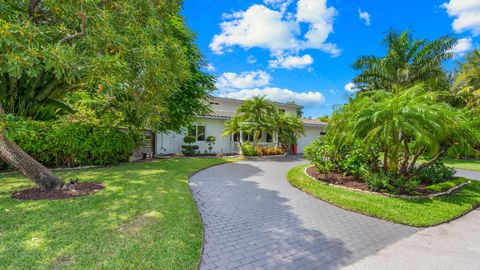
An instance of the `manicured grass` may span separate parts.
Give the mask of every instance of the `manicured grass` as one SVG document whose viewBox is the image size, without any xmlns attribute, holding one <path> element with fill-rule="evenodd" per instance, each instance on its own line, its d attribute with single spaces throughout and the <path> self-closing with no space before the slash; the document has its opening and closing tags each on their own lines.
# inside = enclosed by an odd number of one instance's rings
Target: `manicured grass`
<svg viewBox="0 0 480 270">
<path fill-rule="evenodd" d="M 446 158 L 441 161 L 447 166 L 458 169 L 472 170 L 476 171 L 480 171 L 480 160 L 460 160 L 454 159 Z"/>
<path fill-rule="evenodd" d="M 228 161 L 224 159 L 189 159 L 164 160 L 146 163 L 133 163 L 107 168 L 57 172 L 66 179 L 78 178 L 82 181 L 101 182 L 106 185 L 106 189 L 91 196 L 57 201 L 19 201 L 9 198 L 12 192 L 34 186 L 29 181 L 17 174 L 0 175 L 0 268 L 7 269 L 196 269 L 200 259 L 203 234 L 202 224 L 188 186 L 188 177 L 198 170 Z"/>
<path fill-rule="evenodd" d="M 467 181 L 468 181 L 468 179 L 460 177 L 457 177 L 448 181 L 430 185 L 425 187 L 425 190 L 432 191 L 430 192 L 436 193 L 446 191 L 450 189 L 458 186 L 462 184 Z"/>
<path fill-rule="evenodd" d="M 456 218 L 470 211 L 480 205 L 480 182 L 475 181 L 453 194 L 429 199 L 425 198 L 419 199 L 407 199 L 387 197 L 379 195 L 363 193 L 326 185 L 309 177 L 304 171 L 306 167 L 312 165 L 302 165 L 289 171 L 288 176 L 289 182 L 294 186 L 310 194 L 315 197 L 343 208 L 364 214 L 398 223 L 421 227 L 437 225 Z"/>
</svg>

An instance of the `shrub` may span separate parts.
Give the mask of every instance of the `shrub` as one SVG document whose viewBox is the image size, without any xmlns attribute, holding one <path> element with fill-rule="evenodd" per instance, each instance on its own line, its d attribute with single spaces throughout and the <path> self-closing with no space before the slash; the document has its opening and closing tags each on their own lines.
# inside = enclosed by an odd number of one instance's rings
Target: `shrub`
<svg viewBox="0 0 480 270">
<path fill-rule="evenodd" d="M 194 145 L 192 144 L 196 142 L 196 138 L 193 136 L 185 136 L 183 140 L 188 145 L 182 145 L 182 153 L 186 156 L 190 156 L 192 155 L 199 154 L 199 150 L 198 152 L 199 147 L 198 145 Z"/>
<path fill-rule="evenodd" d="M 393 185 L 392 187 L 390 184 L 391 179 L 386 175 L 382 173 L 377 173 L 363 172 L 362 177 L 368 187 L 373 191 L 380 191 L 385 190 L 392 189 Z"/>
<path fill-rule="evenodd" d="M 423 169 L 419 172 L 419 175 L 420 179 L 428 183 L 434 184 L 437 183 L 445 182 L 452 179 L 453 178 L 455 174 L 455 170 L 444 165 L 443 163 L 439 162 L 435 162 L 435 163 L 428 167 Z"/>
<path fill-rule="evenodd" d="M 255 150 L 258 156 L 262 155 L 264 156 L 275 155 L 280 155 L 284 153 L 283 149 L 276 147 L 256 147 Z"/>
<path fill-rule="evenodd" d="M 337 158 L 338 154 L 334 145 L 329 143 L 322 138 L 317 140 L 313 143 L 305 148 L 304 156 L 308 160 L 316 167 L 319 172 L 326 171 L 330 171 L 334 170 L 338 171 L 338 167 Z"/>
<path fill-rule="evenodd" d="M 102 127 L 89 124 L 58 122 L 43 122 L 27 120 L 18 120 L 10 123 L 7 137 L 12 140 L 31 156 L 47 167 L 54 167 L 116 164 L 117 163 L 127 161 L 137 147 L 139 140 L 139 136 L 134 135 L 123 132 L 116 128 Z M 0 162 L 0 168 L 4 170 L 9 168 L 6 163 Z"/>
<path fill-rule="evenodd" d="M 357 179 L 357 181 L 361 179 L 362 173 L 369 170 L 370 169 L 367 162 L 367 158 L 361 150 L 352 150 L 352 151 L 339 161 L 339 167 L 342 172 L 348 175 L 349 175 L 353 176 L 356 181 Z"/>
<path fill-rule="evenodd" d="M 256 156 L 257 154 L 255 147 L 251 144 L 247 142 L 245 143 L 243 143 L 241 147 L 242 153 L 245 156 Z"/>
<path fill-rule="evenodd" d="M 212 144 L 213 145 L 214 145 L 216 141 L 216 137 L 214 136 L 208 136 L 206 139 L 207 144 L 208 142 L 208 153 L 211 153 L 213 148 Z"/>
</svg>

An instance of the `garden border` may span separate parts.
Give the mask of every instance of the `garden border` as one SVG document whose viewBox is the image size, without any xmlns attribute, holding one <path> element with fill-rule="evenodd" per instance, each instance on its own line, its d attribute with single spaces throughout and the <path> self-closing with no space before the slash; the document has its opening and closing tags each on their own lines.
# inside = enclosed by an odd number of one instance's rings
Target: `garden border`
<svg viewBox="0 0 480 270">
<path fill-rule="evenodd" d="M 324 182 L 317 179 L 308 174 L 307 169 L 314 167 L 313 165 L 305 167 L 304 171 L 303 171 L 306 176 L 325 185 L 344 189 L 352 191 L 359 192 L 367 194 L 379 195 L 380 196 L 397 198 L 410 199 L 422 199 L 433 198 L 441 196 L 449 195 L 463 187 L 467 185 L 471 184 L 471 180 L 468 180 L 460 184 L 445 191 L 440 192 L 427 195 L 416 195 L 412 196 L 408 195 L 398 195 L 381 192 L 366 191 L 364 190 L 333 184 Z"/>
</svg>

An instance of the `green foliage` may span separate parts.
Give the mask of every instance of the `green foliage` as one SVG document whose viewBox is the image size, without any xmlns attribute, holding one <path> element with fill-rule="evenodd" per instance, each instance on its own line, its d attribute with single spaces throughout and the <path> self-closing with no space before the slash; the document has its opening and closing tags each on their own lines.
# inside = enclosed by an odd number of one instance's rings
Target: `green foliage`
<svg viewBox="0 0 480 270">
<path fill-rule="evenodd" d="M 199 147 L 198 145 L 194 145 L 192 144 L 196 142 L 196 137 L 194 136 L 185 136 L 183 140 L 188 145 L 182 145 L 182 152 L 185 156 L 189 156 L 194 155 L 196 154 Z"/>
<path fill-rule="evenodd" d="M 439 183 L 445 182 L 452 179 L 454 176 L 456 171 L 452 168 L 450 168 L 446 166 L 442 163 L 437 161 L 430 166 L 421 170 L 419 173 L 419 178 L 428 183 L 434 184 Z"/>
<path fill-rule="evenodd" d="M 477 48 L 467 54 L 465 57 L 465 62 L 461 63 L 458 68 L 453 86 L 453 90 L 456 92 L 458 97 L 462 100 L 464 105 L 478 112 L 480 105 L 480 52 Z"/>
<path fill-rule="evenodd" d="M 245 156 L 256 156 L 257 154 L 255 146 L 248 142 L 241 144 L 242 155 L 243 154 Z"/>
<path fill-rule="evenodd" d="M 216 141 L 216 137 L 214 136 L 208 136 L 206 139 L 206 141 L 208 145 L 208 152 L 211 153 L 212 153 L 213 145 L 214 145 Z"/>
<path fill-rule="evenodd" d="M 389 189 L 393 190 L 393 186 L 390 185 L 391 179 L 390 177 L 382 173 L 372 173 L 364 172 L 362 176 L 365 182 L 369 188 L 373 191 L 380 191 Z"/>
<path fill-rule="evenodd" d="M 254 145 L 257 145 L 262 136 L 263 131 L 271 134 L 277 134 L 279 142 L 283 148 L 288 149 L 292 144 L 296 143 L 298 137 L 305 134 L 304 125 L 299 116 L 289 113 L 281 112 L 274 103 L 263 96 L 257 96 L 247 100 L 238 108 L 236 116 L 226 121 L 224 130 L 222 135 L 225 136 L 235 134 L 242 132 L 250 135 Z"/>
<path fill-rule="evenodd" d="M 330 144 L 325 138 L 318 138 L 315 142 L 308 146 L 304 150 L 304 157 L 312 163 L 316 168 L 319 172 L 324 174 L 328 177 L 332 171 L 338 171 L 339 154 L 337 150 L 334 145 Z"/>
<path fill-rule="evenodd" d="M 304 124 L 300 118 L 296 115 L 290 113 L 278 112 L 278 115 L 276 117 L 274 130 L 278 135 L 278 139 L 280 143 L 285 149 L 289 149 L 291 145 L 297 143 L 297 138 L 305 134 Z"/>
<path fill-rule="evenodd" d="M 419 83 L 424 83 L 431 89 L 435 91 L 442 90 L 448 90 L 449 84 L 447 77 L 442 68 L 442 62 L 453 57 L 452 49 L 457 43 L 456 39 L 450 36 L 446 36 L 432 41 L 414 39 L 409 31 L 400 32 L 393 31 L 388 32 L 383 42 L 387 52 L 384 57 L 370 56 L 361 56 L 354 62 L 353 67 L 361 72 L 353 81 L 362 91 L 377 90 L 393 90 L 393 87 L 400 87 L 407 88 Z"/>
<path fill-rule="evenodd" d="M 346 154 L 339 162 L 339 167 L 342 172 L 348 175 L 352 175 L 356 181 L 361 180 L 362 173 L 371 169 L 368 165 L 368 161 L 367 158 L 361 149 L 354 149 Z"/>
<path fill-rule="evenodd" d="M 44 165 L 51 167 L 99 165 L 115 164 L 121 162 L 127 161 L 137 146 L 138 136 L 130 135 L 115 128 L 100 127 L 88 124 L 59 122 L 40 122 L 36 121 L 18 120 L 10 123 L 8 131 L 6 135 L 17 144 L 26 152 Z M 9 166 L 2 162 L 1 167 L 5 169 Z"/>
<path fill-rule="evenodd" d="M 194 36 L 186 27 L 181 15 L 181 1 L 161 0 L 157 1 L 143 0 L 108 1 L 89 0 L 81 1 L 32 1 L 37 3 L 30 9 L 28 2 L 8 0 L 2 2 L 0 14 L 0 75 L 1 101 L 9 113 L 40 118 L 36 115 L 44 115 L 47 105 L 52 105 L 48 112 L 57 112 L 59 108 L 66 109 L 59 101 L 65 93 L 82 90 L 101 97 L 104 117 L 113 118 L 116 125 L 136 129 L 151 128 L 157 130 L 176 130 L 193 122 L 196 117 L 208 111 L 207 105 L 202 102 L 214 88 L 214 77 L 200 71 L 206 64 L 194 42 Z M 3 90 L 8 86 L 9 91 Z"/>
</svg>

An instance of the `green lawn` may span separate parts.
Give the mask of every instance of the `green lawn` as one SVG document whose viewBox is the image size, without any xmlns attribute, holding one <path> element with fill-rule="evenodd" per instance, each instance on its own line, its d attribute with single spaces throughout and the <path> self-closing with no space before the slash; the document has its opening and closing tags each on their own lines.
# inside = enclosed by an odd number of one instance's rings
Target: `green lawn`
<svg viewBox="0 0 480 270">
<path fill-rule="evenodd" d="M 147 163 L 133 163 L 106 168 L 57 172 L 66 179 L 79 177 L 82 181 L 103 182 L 107 188 L 91 196 L 57 201 L 19 201 L 9 198 L 12 192 L 33 186 L 29 181 L 17 174 L 0 175 L 0 268 L 5 269 L 183 269 L 196 269 L 200 259 L 203 234 L 202 224 L 188 186 L 188 177 L 198 170 L 228 161 L 224 159 L 189 159 L 164 160 Z"/>
<path fill-rule="evenodd" d="M 446 158 L 445 158 L 441 160 L 443 161 L 445 165 L 453 168 L 469 170 L 480 171 L 480 160 L 461 160 Z"/>
<path fill-rule="evenodd" d="M 326 185 L 309 177 L 304 171 L 306 167 L 311 165 L 302 165 L 289 171 L 288 176 L 289 182 L 294 186 L 310 194 L 315 197 L 346 209 L 398 223 L 421 227 L 437 225 L 456 218 L 470 211 L 480 205 L 480 182 L 474 181 L 469 185 L 457 192 L 448 196 L 444 196 L 430 199 L 407 199 L 387 197 L 379 195 L 363 193 Z"/>
</svg>

